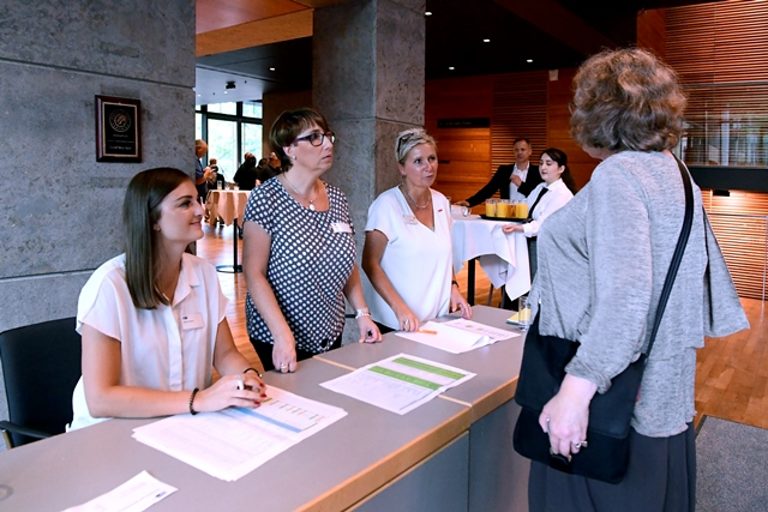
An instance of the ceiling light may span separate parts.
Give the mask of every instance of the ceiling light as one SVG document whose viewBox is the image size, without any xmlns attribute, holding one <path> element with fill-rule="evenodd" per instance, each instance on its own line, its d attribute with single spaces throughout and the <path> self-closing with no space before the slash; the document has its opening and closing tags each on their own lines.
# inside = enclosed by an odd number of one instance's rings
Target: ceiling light
<svg viewBox="0 0 768 512">
<path fill-rule="evenodd" d="M 482 41 L 485 43 L 490 43 L 491 39 L 490 41 L 490 38 L 484 38 Z"/>
<path fill-rule="evenodd" d="M 432 16 L 433 13 L 431 11 L 427 11 L 423 14 L 425 14 L 425 16 Z"/>
<path fill-rule="evenodd" d="M 225 89 L 229 90 L 230 89 L 234 89 L 236 88 L 236 84 L 235 81 L 227 81 L 225 87 Z"/>
<path fill-rule="evenodd" d="M 272 72 L 276 71 L 276 68 L 274 67 L 269 67 L 269 71 L 273 71 Z"/>
<path fill-rule="evenodd" d="M 525 60 L 527 61 L 525 62 L 529 63 L 533 63 L 533 59 L 529 59 L 531 58 Z"/>
<path fill-rule="evenodd" d="M 449 65 L 448 70 L 452 71 L 456 69 L 455 68 L 454 66 L 450 66 Z"/>
</svg>

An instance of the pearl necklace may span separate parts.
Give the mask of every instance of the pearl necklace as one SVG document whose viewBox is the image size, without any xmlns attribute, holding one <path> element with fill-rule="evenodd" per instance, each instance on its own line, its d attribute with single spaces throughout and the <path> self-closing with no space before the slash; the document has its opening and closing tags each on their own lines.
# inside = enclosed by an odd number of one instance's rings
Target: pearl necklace
<svg viewBox="0 0 768 512">
<path fill-rule="evenodd" d="M 314 197 L 310 197 L 300 194 L 296 188 L 292 184 L 289 180 L 286 172 L 284 175 L 284 182 L 288 185 L 290 189 L 299 200 L 299 202 L 303 207 L 302 201 L 307 201 L 308 203 L 307 208 L 312 211 L 316 211 L 316 206 L 315 208 L 314 202 L 317 198 L 316 185 L 316 181 L 312 187 L 312 191 L 315 192 Z"/>
<path fill-rule="evenodd" d="M 416 209 L 420 210 L 428 208 L 431 203 L 431 192 L 425 202 L 421 204 L 417 204 L 410 196 L 405 188 L 402 184 L 398 186 L 409 204 Z"/>
</svg>

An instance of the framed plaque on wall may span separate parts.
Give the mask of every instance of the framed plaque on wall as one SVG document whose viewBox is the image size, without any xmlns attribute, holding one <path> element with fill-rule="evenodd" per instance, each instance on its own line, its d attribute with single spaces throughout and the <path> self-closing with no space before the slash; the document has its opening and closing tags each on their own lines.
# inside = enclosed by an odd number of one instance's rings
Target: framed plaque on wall
<svg viewBox="0 0 768 512">
<path fill-rule="evenodd" d="M 95 99 L 96 115 L 96 158 L 98 162 L 141 162 L 141 132 L 140 125 L 141 109 L 140 100 L 96 95 Z"/>
</svg>

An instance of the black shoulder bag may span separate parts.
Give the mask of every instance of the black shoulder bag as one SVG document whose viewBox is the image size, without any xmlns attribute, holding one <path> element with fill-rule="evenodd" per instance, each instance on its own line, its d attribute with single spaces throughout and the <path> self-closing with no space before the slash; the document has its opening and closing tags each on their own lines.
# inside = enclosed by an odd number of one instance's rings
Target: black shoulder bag
<svg viewBox="0 0 768 512">
<path fill-rule="evenodd" d="M 676 158 L 684 184 L 686 205 L 683 225 L 660 297 L 646 353 L 612 380 L 612 385 L 606 393 L 595 395 L 590 403 L 587 436 L 587 446 L 572 456 L 571 461 L 560 455 L 551 455 L 549 437 L 542 429 L 538 420 L 544 405 L 556 394 L 566 374 L 565 367 L 578 350 L 579 342 L 556 337 L 540 335 L 538 329 L 538 314 L 530 328 L 525 341 L 521 369 L 515 399 L 522 408 L 515 428 L 513 440 L 515 450 L 523 456 L 546 464 L 557 470 L 611 483 L 618 483 L 623 479 L 628 466 L 630 425 L 646 362 L 654 343 L 676 274 L 690 233 L 693 214 L 693 196 L 690 178 L 682 163 Z"/>
</svg>

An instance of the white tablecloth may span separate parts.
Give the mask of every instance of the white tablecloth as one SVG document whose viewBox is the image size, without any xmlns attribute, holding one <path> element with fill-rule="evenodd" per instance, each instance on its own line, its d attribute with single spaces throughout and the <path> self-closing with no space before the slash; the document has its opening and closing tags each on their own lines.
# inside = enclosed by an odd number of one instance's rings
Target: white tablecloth
<svg viewBox="0 0 768 512">
<path fill-rule="evenodd" d="M 455 218 L 452 232 L 453 262 L 455 272 L 460 271 L 466 261 L 478 257 L 481 266 L 495 288 L 504 285 L 508 296 L 513 299 L 528 292 L 531 286 L 527 242 L 525 237 L 522 233 L 505 234 L 502 230 L 503 222 L 479 219 Z"/>
<path fill-rule="evenodd" d="M 250 190 L 219 190 L 215 189 L 208 192 L 206 203 L 209 211 L 209 223 L 213 226 L 216 222 L 217 218 L 221 218 L 226 225 L 231 225 L 235 218 L 239 219 L 241 225 Z"/>
</svg>

